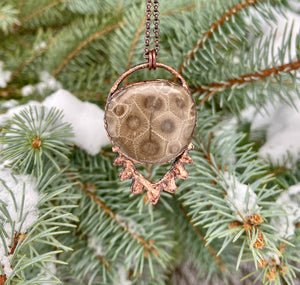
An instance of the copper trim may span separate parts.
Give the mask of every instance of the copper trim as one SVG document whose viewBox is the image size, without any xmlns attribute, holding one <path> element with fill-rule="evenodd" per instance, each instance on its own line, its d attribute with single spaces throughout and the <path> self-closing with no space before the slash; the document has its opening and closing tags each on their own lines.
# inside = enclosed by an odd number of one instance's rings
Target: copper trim
<svg viewBox="0 0 300 285">
<path fill-rule="evenodd" d="M 142 69 L 149 68 L 149 63 L 147 62 L 145 63 L 139 64 L 135 66 L 134 66 L 126 71 L 116 80 L 111 89 L 109 94 L 108 98 L 109 100 L 111 96 L 112 97 L 117 90 L 124 79 L 134 72 L 139 70 Z M 179 73 L 173 68 L 165 64 L 157 62 L 156 65 L 157 68 L 161 68 L 166 70 L 173 74 L 179 81 L 184 88 L 185 88 L 190 92 L 188 85 L 182 75 Z"/>
<path fill-rule="evenodd" d="M 149 53 L 148 62 L 148 68 L 149 70 L 153 69 L 155 70 L 157 65 L 156 58 L 156 52 L 155 50 L 151 50 Z"/>
<path fill-rule="evenodd" d="M 188 178 L 188 173 L 185 168 L 185 164 L 193 164 L 193 159 L 189 155 L 189 151 L 193 149 L 194 147 L 192 143 L 190 143 L 183 153 L 177 157 L 171 167 L 165 175 L 158 182 L 154 183 L 149 182 L 136 168 L 132 160 L 127 158 L 118 147 L 113 147 L 113 151 L 118 153 L 114 161 L 114 166 L 124 166 L 120 173 L 119 177 L 121 181 L 132 179 L 132 184 L 130 190 L 133 194 L 139 194 L 146 190 L 148 199 L 151 204 L 155 205 L 158 201 L 162 192 L 165 191 L 170 193 L 174 193 L 178 190 L 174 179 L 184 179 L 184 180 Z"/>
</svg>

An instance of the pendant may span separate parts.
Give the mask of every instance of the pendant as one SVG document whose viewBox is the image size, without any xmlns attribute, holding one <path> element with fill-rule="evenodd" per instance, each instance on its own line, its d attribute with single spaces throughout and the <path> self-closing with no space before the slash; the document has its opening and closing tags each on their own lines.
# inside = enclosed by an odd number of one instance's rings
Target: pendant
<svg viewBox="0 0 300 285">
<path fill-rule="evenodd" d="M 113 151 L 118 153 L 113 165 L 122 165 L 123 168 L 119 176 L 121 181 L 132 178 L 131 192 L 135 194 L 146 191 L 148 199 L 151 204 L 157 204 L 162 191 L 173 193 L 177 190 L 175 178 L 187 179 L 188 174 L 183 165 L 194 163 L 188 153 L 193 147 L 191 140 L 196 125 L 197 115 L 195 101 L 184 78 L 174 69 L 167 65 L 160 63 L 153 64 L 148 62 L 132 67 L 120 76 L 111 88 L 105 110 L 105 127 L 109 138 L 113 145 Z M 162 79 L 136 82 L 118 89 L 123 80 L 135 71 L 146 68 L 152 69 L 157 67 L 165 69 L 173 74 L 181 84 Z M 150 183 L 135 167 L 134 163 L 150 165 L 169 163 L 174 160 L 173 164 L 167 173 L 156 183 Z"/>
</svg>

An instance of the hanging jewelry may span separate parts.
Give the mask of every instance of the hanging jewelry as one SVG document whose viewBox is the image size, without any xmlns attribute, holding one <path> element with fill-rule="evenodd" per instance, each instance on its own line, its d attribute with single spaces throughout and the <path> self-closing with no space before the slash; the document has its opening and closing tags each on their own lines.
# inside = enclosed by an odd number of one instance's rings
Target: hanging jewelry
<svg viewBox="0 0 300 285">
<path fill-rule="evenodd" d="M 172 67 L 156 61 L 159 50 L 159 0 L 147 0 L 146 7 L 145 50 L 144 57 L 148 62 L 136 65 L 125 72 L 120 76 L 111 88 L 105 110 L 105 127 L 109 138 L 113 145 L 113 151 L 118 154 L 114 161 L 114 165 L 122 165 L 123 168 L 119 176 L 121 181 L 132 179 L 131 192 L 135 194 L 145 191 L 151 204 L 156 204 L 163 190 L 174 194 L 177 189 L 175 178 L 187 179 L 188 174 L 183 165 L 194 163 L 188 153 L 193 147 L 191 140 L 196 124 L 197 115 L 195 103 L 185 79 Z M 162 79 L 137 82 L 130 84 L 118 89 L 123 80 L 135 71 L 146 68 L 151 69 L 162 68 L 173 74 L 181 84 Z M 172 166 L 162 179 L 155 183 L 148 181 L 135 167 L 134 163 L 148 165 L 169 163 L 174 160 Z M 152 16 L 153 18 L 154 49 L 150 50 Z"/>
</svg>

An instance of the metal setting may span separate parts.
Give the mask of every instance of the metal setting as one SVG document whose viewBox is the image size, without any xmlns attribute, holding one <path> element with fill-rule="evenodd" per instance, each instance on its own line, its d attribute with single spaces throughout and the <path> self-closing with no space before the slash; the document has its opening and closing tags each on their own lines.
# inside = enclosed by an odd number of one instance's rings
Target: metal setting
<svg viewBox="0 0 300 285">
<path fill-rule="evenodd" d="M 179 156 L 176 159 L 169 170 L 164 176 L 161 180 L 154 184 L 148 181 L 136 168 L 132 160 L 125 157 L 118 147 L 113 147 L 113 151 L 118 153 L 114 161 L 114 166 L 124 166 L 120 173 L 119 177 L 121 181 L 132 179 L 132 184 L 130 190 L 133 194 L 143 193 L 143 191 L 146 191 L 148 200 L 151 204 L 155 205 L 158 201 L 162 192 L 165 191 L 170 193 L 174 193 L 177 191 L 177 187 L 175 181 L 176 178 L 183 179 L 188 179 L 188 173 L 185 168 L 184 164 L 193 164 L 193 159 L 189 156 L 188 152 L 194 148 L 192 143 L 190 143 L 186 150 Z"/>
<path fill-rule="evenodd" d="M 108 99 L 109 101 L 115 94 L 115 93 L 124 79 L 129 76 L 136 71 L 140 70 L 141 69 L 149 68 L 149 64 L 147 63 L 141 63 L 131 68 L 126 71 L 116 80 L 111 89 L 109 94 Z M 162 63 L 156 62 L 156 68 L 161 68 L 166 70 L 173 74 L 179 81 L 182 86 L 190 92 L 188 85 L 182 75 L 179 73 L 173 68 L 167 65 Z"/>
<path fill-rule="evenodd" d="M 132 179 L 132 184 L 130 190 L 133 194 L 137 194 L 146 191 L 148 199 L 151 204 L 156 204 L 158 201 L 162 191 L 165 191 L 171 193 L 175 193 L 177 189 L 175 182 L 175 178 L 187 179 L 188 174 L 184 166 L 186 164 L 192 164 L 193 160 L 189 155 L 189 151 L 193 149 L 192 143 L 189 143 L 185 149 L 178 155 L 168 172 L 156 183 L 152 183 L 142 176 L 133 163 L 144 164 L 148 163 L 143 163 L 125 155 L 113 140 L 108 131 L 108 128 L 106 115 L 108 106 L 113 98 L 118 95 L 118 94 L 122 89 L 139 84 L 143 84 L 143 82 L 139 82 L 133 83 L 122 88 L 118 89 L 123 80 L 135 71 L 142 69 L 149 68 L 149 63 L 142 63 L 131 68 L 123 73 L 116 81 L 111 88 L 106 106 L 104 122 L 107 134 L 113 145 L 113 151 L 118 153 L 114 161 L 114 165 L 118 166 L 122 165 L 123 168 L 119 176 L 120 180 L 123 181 L 127 179 Z M 174 75 L 178 80 L 183 88 L 186 89 L 192 100 L 194 100 L 191 94 L 188 86 L 181 74 L 171 67 L 165 64 L 160 63 L 156 63 L 156 67 L 165 69 Z M 174 158 L 169 161 L 163 163 L 173 162 Z M 196 125 L 196 120 L 195 118 L 194 130 Z M 161 80 L 153 80 L 157 82 Z"/>
<path fill-rule="evenodd" d="M 197 115 L 195 102 L 187 84 L 181 74 L 171 67 L 165 64 L 156 62 L 160 48 L 159 43 L 159 0 L 146 0 L 146 6 L 145 36 L 144 57 L 147 62 L 135 66 L 124 72 L 116 81 L 111 88 L 106 105 L 104 121 L 106 132 L 113 145 L 113 150 L 117 155 L 114 161 L 115 166 L 124 166 L 119 176 L 121 181 L 132 179 L 132 184 L 130 190 L 134 195 L 146 191 L 148 200 L 152 205 L 157 203 L 163 190 L 174 194 L 177 189 L 174 179 L 188 179 L 188 174 L 185 168 L 185 164 L 192 164 L 193 161 L 188 152 L 193 149 L 191 138 L 195 128 Z M 124 79 L 134 72 L 146 68 L 150 70 L 160 68 L 167 70 L 176 77 L 181 85 L 165 80 L 157 80 L 136 82 L 119 89 L 120 85 Z M 143 164 L 164 164 L 174 161 L 167 173 L 156 183 L 150 183 L 136 168 L 134 163 Z M 151 35 L 153 42 L 153 49 L 150 51 Z M 146 133 L 149 140 L 143 140 Z M 160 115 L 154 118 L 155 113 Z M 157 136 L 159 140 L 152 137 Z M 165 132 L 162 136 L 160 132 Z M 119 143 L 116 143 L 113 138 Z"/>
</svg>

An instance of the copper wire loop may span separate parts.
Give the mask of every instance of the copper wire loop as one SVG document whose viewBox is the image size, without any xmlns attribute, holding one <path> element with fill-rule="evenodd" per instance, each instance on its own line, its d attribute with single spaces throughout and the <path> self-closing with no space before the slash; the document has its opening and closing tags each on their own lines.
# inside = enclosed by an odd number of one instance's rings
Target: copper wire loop
<svg viewBox="0 0 300 285">
<path fill-rule="evenodd" d="M 156 60 L 156 52 L 155 50 L 151 50 L 150 52 L 149 50 L 148 64 L 148 68 L 149 70 L 154 69 L 155 71 L 157 63 Z"/>
<path fill-rule="evenodd" d="M 120 85 L 124 79 L 133 73 L 141 69 L 149 69 L 149 63 L 145 62 L 132 67 L 119 76 L 121 77 L 116 80 L 111 89 L 108 96 L 108 101 L 112 99 L 117 91 Z M 190 93 L 189 87 L 188 86 L 185 80 L 181 74 L 178 71 L 171 67 L 165 64 L 158 62 L 156 62 L 156 57 L 155 60 L 155 67 L 164 69 L 168 71 L 176 77 L 181 85 Z M 152 64 L 152 68 L 154 68 L 153 62 Z"/>
</svg>

